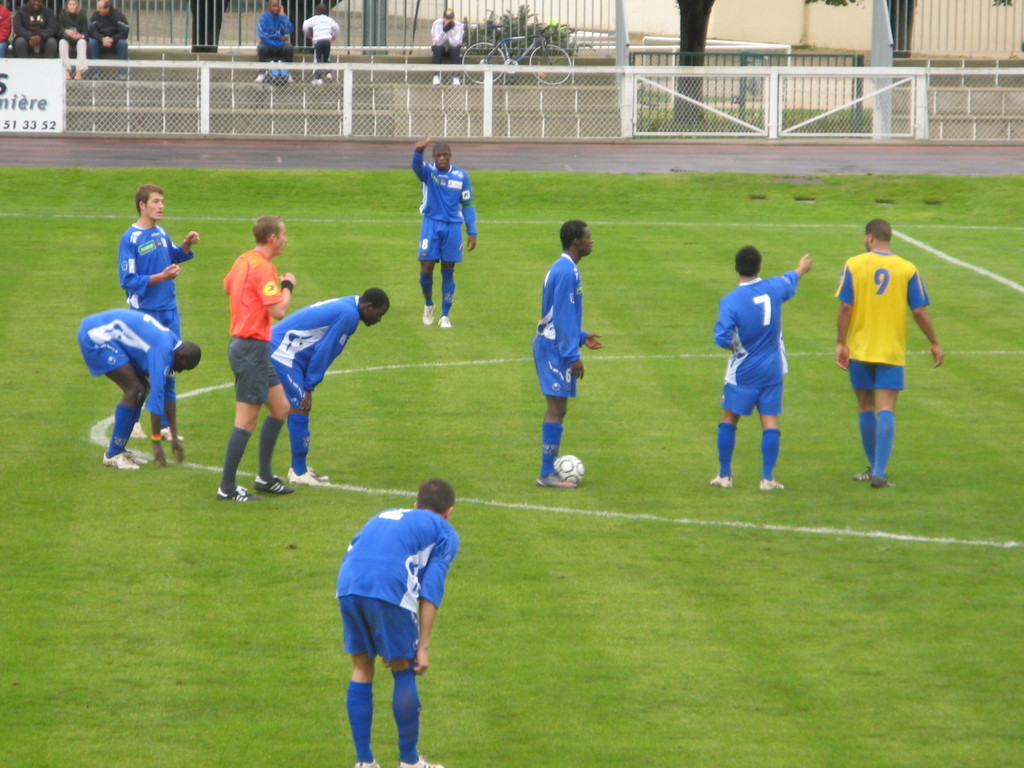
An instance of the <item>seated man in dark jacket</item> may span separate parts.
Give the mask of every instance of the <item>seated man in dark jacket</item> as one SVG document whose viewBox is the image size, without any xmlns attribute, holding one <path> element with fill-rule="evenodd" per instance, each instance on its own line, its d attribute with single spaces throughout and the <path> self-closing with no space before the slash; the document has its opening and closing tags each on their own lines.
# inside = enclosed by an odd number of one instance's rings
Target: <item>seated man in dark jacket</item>
<svg viewBox="0 0 1024 768">
<path fill-rule="evenodd" d="M 97 0 L 97 9 L 91 18 L 89 27 L 88 54 L 90 59 L 98 59 L 102 55 L 116 55 L 117 59 L 128 60 L 128 41 L 129 25 L 123 13 L 112 6 L 112 0 Z"/>
<path fill-rule="evenodd" d="M 13 47 L 16 57 L 21 58 L 33 57 L 58 58 L 58 26 L 56 14 L 43 4 L 43 0 L 29 0 L 26 4 L 17 10 L 13 17 L 14 42 Z"/>
</svg>

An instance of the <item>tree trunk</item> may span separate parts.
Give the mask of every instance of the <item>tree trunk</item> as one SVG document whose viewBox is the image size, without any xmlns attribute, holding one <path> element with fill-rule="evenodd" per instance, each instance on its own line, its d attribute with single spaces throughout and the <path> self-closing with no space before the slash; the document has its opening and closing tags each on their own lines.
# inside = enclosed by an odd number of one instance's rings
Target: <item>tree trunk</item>
<svg viewBox="0 0 1024 768">
<path fill-rule="evenodd" d="M 680 46 L 678 62 L 680 66 L 703 66 L 704 58 L 710 14 L 715 0 L 678 0 L 680 11 Z M 687 98 L 675 98 L 673 109 L 674 124 L 677 130 L 696 130 L 703 126 L 705 111 L 687 99 L 700 102 L 702 98 L 702 78 L 683 77 L 676 80 L 676 91 Z"/>
</svg>

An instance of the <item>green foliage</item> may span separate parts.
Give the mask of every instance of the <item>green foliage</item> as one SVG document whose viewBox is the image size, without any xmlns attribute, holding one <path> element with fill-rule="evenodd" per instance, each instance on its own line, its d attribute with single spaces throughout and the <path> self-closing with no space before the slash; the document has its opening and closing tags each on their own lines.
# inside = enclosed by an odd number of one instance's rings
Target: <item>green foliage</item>
<svg viewBox="0 0 1024 768">
<path fill-rule="evenodd" d="M 287 768 L 354 763 L 343 701 L 348 672 L 333 589 L 337 566 L 352 535 L 371 513 L 411 502 L 416 483 L 431 475 L 447 476 L 460 495 L 452 519 L 463 539 L 434 635 L 431 670 L 421 679 L 423 753 L 448 765 L 480 768 L 650 765 L 728 768 L 1018 768 L 1024 712 L 1024 547 L 994 546 L 1024 540 L 1019 498 L 1024 357 L 1020 292 L 905 239 L 1024 284 L 1019 248 L 1021 178 L 532 173 L 472 172 L 480 218 L 479 244 L 460 267 L 452 331 L 422 326 L 416 261 L 419 185 L 409 171 L 4 170 L 7 188 L 34 191 L 0 201 L 7 269 L 3 283 L 0 463 L 8 487 L 0 523 L 0 748 L 5 768 Z M 265 212 L 284 215 L 291 239 L 278 267 L 296 273 L 298 305 L 379 285 L 391 295 L 392 310 L 378 327 L 360 329 L 315 394 L 310 462 L 337 485 L 267 500 L 255 508 L 213 501 L 233 413 L 222 275 L 251 241 L 251 221 Z M 132 192 L 141 182 L 159 182 L 168 193 L 165 227 L 176 240 L 193 227 L 203 237 L 178 280 L 185 335 L 205 349 L 202 364 L 177 382 L 188 465 L 121 473 L 103 468 L 91 430 L 111 415 L 119 393 L 109 379 L 88 377 L 73 337 L 82 316 L 123 304 L 114 262 L 118 237 L 134 218 Z M 920 333 L 911 326 L 907 392 L 900 399 L 892 491 L 873 491 L 848 479 L 863 466 L 848 378 L 834 365 L 835 284 L 844 260 L 861 249 L 863 223 L 878 215 L 893 221 L 899 249 L 923 271 L 947 362 L 932 371 Z M 777 493 L 760 493 L 758 419 L 740 421 L 733 490 L 710 489 L 725 355 L 710 340 L 718 299 L 735 285 L 732 254 L 747 242 L 760 247 L 768 275 L 788 269 L 808 250 L 816 261 L 783 319 L 790 362 Z M 584 353 L 586 375 L 567 415 L 563 447 L 588 463 L 585 483 L 572 494 L 535 487 L 543 409 L 530 354 L 544 273 L 559 251 L 558 226 L 574 216 L 591 223 L 595 251 L 582 262 L 587 324 L 607 345 Z M 396 764 L 388 672 L 377 670 L 375 745 L 381 765 Z M 246 483 L 257 464 L 253 443 L 241 468 Z M 281 436 L 274 468 L 286 468 L 287 435 Z"/>
<path fill-rule="evenodd" d="M 532 12 L 529 5 L 523 4 L 515 10 L 507 10 L 498 15 L 492 12 L 483 29 L 475 28 L 471 36 L 467 35 L 466 45 L 485 40 L 495 43 L 504 38 L 525 38 L 509 42 L 509 49 L 515 55 L 521 54 L 538 34 L 571 52 L 572 30 L 566 25 L 553 18 L 546 20 L 539 20 L 536 13 Z"/>
</svg>

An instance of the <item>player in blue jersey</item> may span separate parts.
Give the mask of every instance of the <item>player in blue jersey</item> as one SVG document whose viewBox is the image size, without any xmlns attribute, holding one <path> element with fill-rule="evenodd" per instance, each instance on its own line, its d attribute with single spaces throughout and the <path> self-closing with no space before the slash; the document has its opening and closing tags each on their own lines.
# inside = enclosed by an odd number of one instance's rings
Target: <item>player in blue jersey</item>
<svg viewBox="0 0 1024 768">
<path fill-rule="evenodd" d="M 581 220 L 569 220 L 562 225 L 560 235 L 563 252 L 547 271 L 542 292 L 541 316 L 533 343 L 533 355 L 541 391 L 545 395 L 547 406 L 542 426 L 542 455 L 540 472 L 536 482 L 540 487 L 575 488 L 578 483 L 559 480 L 553 463 L 559 454 L 568 398 L 576 398 L 577 382 L 584 374 L 584 366 L 579 350 L 584 345 L 591 349 L 603 348 L 598 335 L 582 328 L 583 292 L 578 265 L 581 259 L 591 253 L 593 244 L 589 227 Z"/>
<path fill-rule="evenodd" d="M 796 294 L 799 279 L 811 269 L 812 261 L 808 254 L 802 256 L 796 268 L 780 276 L 764 279 L 759 278 L 762 260 L 760 252 L 752 246 L 744 246 L 735 255 L 735 268 L 740 280 L 740 285 L 721 300 L 713 338 L 717 345 L 732 352 L 727 365 L 722 399 L 723 413 L 717 440 L 720 468 L 711 485 L 725 488 L 732 487 L 732 461 L 739 418 L 758 410 L 762 428 L 761 450 L 762 460 L 761 490 L 780 490 L 785 487 L 773 478 L 780 449 L 779 416 L 782 412 L 783 380 L 788 368 L 782 333 L 782 306 Z"/>
<path fill-rule="evenodd" d="M 853 476 L 854 481 L 869 481 L 873 488 L 893 487 L 886 473 L 895 438 L 895 410 L 898 394 L 904 387 L 907 316 L 908 307 L 916 323 L 929 341 L 934 367 L 942 365 L 944 356 L 927 309 L 930 302 L 921 277 L 912 263 L 891 252 L 892 228 L 886 220 L 874 219 L 866 225 L 864 239 L 866 252 L 847 260 L 837 293 L 840 303 L 837 325 L 836 361 L 840 368 L 848 371 L 858 404 L 861 441 L 870 466 L 866 471 Z"/>
<path fill-rule="evenodd" d="M 329 366 L 344 350 L 351 336 L 358 330 L 360 322 L 368 326 L 379 323 L 390 307 L 388 295 L 380 288 L 370 288 L 360 296 L 349 296 L 322 301 L 298 310 L 273 326 L 271 338 L 271 360 L 291 406 L 288 421 L 292 458 L 287 480 L 293 485 L 325 485 L 328 477 L 316 473 L 307 463 L 310 441 L 310 414 L 314 389 L 323 379 Z"/>
<path fill-rule="evenodd" d="M 148 313 L 181 338 L 181 322 L 176 296 L 175 280 L 180 273 L 180 264 L 193 258 L 192 246 L 200 240 L 198 232 L 190 231 L 179 246 L 175 245 L 168 234 L 158 223 L 163 219 L 165 202 L 163 189 L 156 185 L 148 184 L 138 188 L 135 198 L 138 219 L 121 237 L 118 252 L 119 283 L 126 293 L 128 306 Z M 160 424 L 153 422 L 152 434 L 161 433 L 162 426 L 165 439 L 169 437 L 166 421 Z M 167 395 L 169 400 L 176 400 L 173 379 Z"/>
<path fill-rule="evenodd" d="M 433 275 L 436 263 L 441 262 L 442 286 L 442 307 L 439 328 L 451 328 L 450 313 L 456 286 L 454 276 L 455 265 L 463 260 L 462 224 L 466 227 L 467 237 L 465 251 L 473 251 L 477 238 L 476 215 L 469 175 L 465 170 L 451 165 L 451 149 L 447 142 L 436 142 L 432 151 L 433 163 L 424 163 L 423 153 L 432 140 L 428 137 L 416 143 L 412 158 L 412 170 L 421 182 L 423 195 L 420 211 L 423 216 L 419 242 L 420 282 L 425 304 L 422 318 L 425 325 L 433 324 L 435 311 L 433 297 Z"/>
<path fill-rule="evenodd" d="M 172 450 L 179 464 L 184 460 L 184 451 L 176 433 L 176 403 L 165 397 L 174 373 L 195 368 L 201 357 L 200 348 L 194 343 L 180 341 L 177 335 L 148 314 L 126 309 L 114 309 L 89 316 L 82 321 L 78 333 L 78 341 L 82 354 L 91 375 L 106 375 L 122 389 L 122 397 L 115 410 L 111 440 L 103 458 L 103 465 L 121 469 L 137 469 L 145 460 L 125 449 L 133 427 L 144 406 L 157 417 L 166 415 L 170 428 Z M 161 466 L 167 466 L 161 439 L 155 439 L 152 444 L 155 461 Z"/>
<path fill-rule="evenodd" d="M 418 490 L 415 509 L 391 509 L 374 516 L 354 537 L 342 562 L 336 587 L 343 621 L 345 652 L 352 655 L 352 674 L 347 693 L 347 710 L 357 757 L 356 768 L 378 768 L 371 746 L 375 660 L 378 655 L 390 670 L 394 681 L 392 708 L 397 726 L 401 768 L 444 768 L 425 761 L 418 753 L 420 703 L 416 677 L 426 672 L 430 665 L 429 650 L 433 625 L 443 597 L 447 572 L 459 549 L 459 536 L 448 521 L 455 502 L 454 489 L 445 480 L 434 478 L 423 483 Z"/>
</svg>

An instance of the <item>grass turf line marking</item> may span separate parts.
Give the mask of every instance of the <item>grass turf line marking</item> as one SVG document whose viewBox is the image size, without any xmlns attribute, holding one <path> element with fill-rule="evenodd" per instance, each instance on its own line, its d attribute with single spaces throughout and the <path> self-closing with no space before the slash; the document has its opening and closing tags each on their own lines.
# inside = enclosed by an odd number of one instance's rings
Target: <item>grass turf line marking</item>
<svg viewBox="0 0 1024 768">
<path fill-rule="evenodd" d="M 901 232 L 893 230 L 894 235 L 923 250 L 954 265 L 962 267 L 993 280 L 1021 293 L 1024 293 L 1024 286 L 998 274 L 956 258 L 949 255 L 927 244 Z"/>
</svg>

